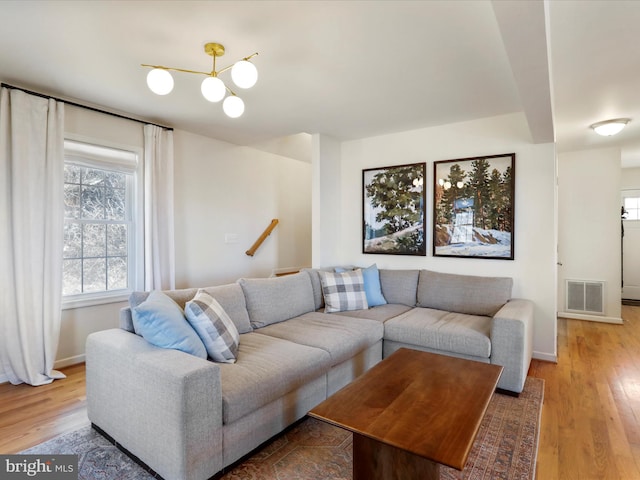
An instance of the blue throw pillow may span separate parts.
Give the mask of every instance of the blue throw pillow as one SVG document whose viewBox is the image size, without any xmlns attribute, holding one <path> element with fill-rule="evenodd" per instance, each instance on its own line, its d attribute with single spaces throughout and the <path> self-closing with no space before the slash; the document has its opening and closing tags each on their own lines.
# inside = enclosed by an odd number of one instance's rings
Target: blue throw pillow
<svg viewBox="0 0 640 480">
<path fill-rule="evenodd" d="M 372 307 L 387 304 L 387 302 L 382 293 L 379 275 L 377 264 L 374 264 L 369 267 L 362 269 L 365 291 L 369 307 Z"/>
<path fill-rule="evenodd" d="M 165 294 L 159 291 L 152 291 L 146 301 L 137 306 L 132 308 L 132 318 L 135 332 L 140 335 L 151 344 L 163 348 L 176 349 L 196 356 L 205 359 L 207 358 L 207 351 L 201 339 L 188 322 L 178 304 Z"/>
<path fill-rule="evenodd" d="M 362 272 L 366 297 L 369 308 L 387 304 L 387 302 L 382 293 L 377 264 L 374 264 L 369 267 L 362 269 Z M 334 272 L 341 273 L 347 271 L 344 267 L 336 267 Z"/>
</svg>

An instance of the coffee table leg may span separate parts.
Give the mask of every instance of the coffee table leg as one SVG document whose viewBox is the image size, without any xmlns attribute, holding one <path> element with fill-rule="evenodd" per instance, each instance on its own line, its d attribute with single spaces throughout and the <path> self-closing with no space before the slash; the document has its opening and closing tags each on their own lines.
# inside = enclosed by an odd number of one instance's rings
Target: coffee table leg
<svg viewBox="0 0 640 480">
<path fill-rule="evenodd" d="M 353 480 L 409 480 L 413 479 L 428 480 L 439 480 L 439 464 L 401 449 L 382 443 L 354 432 L 353 437 Z"/>
</svg>

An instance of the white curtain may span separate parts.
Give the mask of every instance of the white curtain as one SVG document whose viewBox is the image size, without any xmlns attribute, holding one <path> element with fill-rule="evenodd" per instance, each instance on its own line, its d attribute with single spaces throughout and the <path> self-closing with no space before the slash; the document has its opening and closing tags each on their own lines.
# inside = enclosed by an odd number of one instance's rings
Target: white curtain
<svg viewBox="0 0 640 480">
<path fill-rule="evenodd" d="M 0 323 L 0 363 L 7 378 L 12 384 L 27 383 L 33 385 L 47 384 L 65 375 L 53 369 L 60 334 L 62 282 L 64 141 L 64 104 L 4 87 L 0 91 Z"/>
<path fill-rule="evenodd" d="M 145 290 L 166 290 L 175 288 L 174 216 L 173 159 L 173 132 L 154 125 L 145 125 L 144 130 L 144 221 L 145 253 Z"/>
</svg>

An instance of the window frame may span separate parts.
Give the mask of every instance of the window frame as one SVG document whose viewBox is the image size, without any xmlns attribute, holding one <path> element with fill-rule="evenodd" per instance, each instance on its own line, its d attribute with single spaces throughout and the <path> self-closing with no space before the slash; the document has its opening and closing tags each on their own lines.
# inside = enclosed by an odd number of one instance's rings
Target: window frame
<svg viewBox="0 0 640 480">
<path fill-rule="evenodd" d="M 105 141 L 72 134 L 65 134 L 65 165 L 69 163 L 85 167 L 116 171 L 129 174 L 126 187 L 126 206 L 132 218 L 127 222 L 130 226 L 128 234 L 127 263 L 128 287 L 124 289 L 81 293 L 70 295 L 62 295 L 62 310 L 126 301 L 134 290 L 142 290 L 144 279 L 144 250 L 143 185 L 142 148 Z"/>
<path fill-rule="evenodd" d="M 640 222 L 640 190 L 636 189 L 627 189 L 622 191 L 622 205 L 624 209 L 627 198 L 635 199 L 638 203 L 638 208 L 635 208 L 636 212 L 637 218 L 623 218 L 624 222 Z"/>
</svg>

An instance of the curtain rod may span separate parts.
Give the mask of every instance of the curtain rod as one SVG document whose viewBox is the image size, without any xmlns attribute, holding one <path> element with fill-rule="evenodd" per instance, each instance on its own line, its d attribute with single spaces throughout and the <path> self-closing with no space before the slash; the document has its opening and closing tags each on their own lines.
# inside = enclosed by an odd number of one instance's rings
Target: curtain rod
<svg viewBox="0 0 640 480">
<path fill-rule="evenodd" d="M 1 83 L 0 86 L 5 88 L 19 90 L 29 94 L 48 99 L 52 99 L 69 105 L 112 116 L 145 124 L 153 125 L 173 132 L 173 128 L 151 122 L 129 117 L 124 115 L 107 111 L 94 107 L 59 98 L 54 96 L 44 94 L 32 91 L 4 83 Z"/>
</svg>

